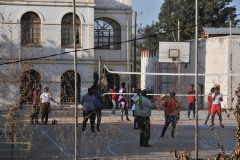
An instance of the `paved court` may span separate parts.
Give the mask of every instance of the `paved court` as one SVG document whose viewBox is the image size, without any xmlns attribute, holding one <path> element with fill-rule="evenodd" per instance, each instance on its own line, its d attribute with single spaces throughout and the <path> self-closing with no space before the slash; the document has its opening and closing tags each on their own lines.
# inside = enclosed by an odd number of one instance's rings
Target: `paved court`
<svg viewBox="0 0 240 160">
<path fill-rule="evenodd" d="M 164 119 L 162 111 L 153 111 L 151 119 L 151 136 L 150 143 L 153 147 L 140 147 L 138 142 L 139 140 L 139 130 L 133 130 L 133 117 L 129 116 L 132 121 L 128 122 L 121 122 L 120 120 L 119 111 L 116 116 L 110 116 L 110 110 L 103 110 L 102 123 L 100 127 L 101 131 L 97 132 L 97 136 L 91 136 L 90 125 L 88 121 L 86 133 L 85 135 L 81 135 L 81 129 L 82 115 L 79 111 L 79 159 L 123 159 L 124 157 L 127 159 L 173 159 L 173 154 L 168 151 L 173 148 L 182 153 L 185 148 L 189 148 L 192 152 L 192 157 L 194 157 L 195 132 L 194 128 L 195 120 L 187 120 L 186 111 L 181 111 L 181 119 L 178 124 L 175 139 L 170 138 L 170 132 L 171 126 L 169 126 L 164 138 L 159 137 L 164 123 Z M 72 159 L 74 156 L 74 110 L 70 109 L 66 110 L 55 110 L 50 113 L 49 125 L 33 125 L 31 153 L 31 159 Z M 228 119 L 226 115 L 223 116 L 223 121 L 225 125 L 225 129 L 219 128 L 217 117 L 216 120 L 216 128 L 213 132 L 210 127 L 203 125 L 204 120 L 206 115 L 206 111 L 199 111 L 199 155 L 203 158 L 211 157 L 218 154 L 218 145 L 219 140 L 223 144 L 224 150 L 228 154 L 232 152 L 235 146 L 234 133 L 235 135 L 234 129 L 236 128 L 235 121 L 232 113 Z M 57 126 L 50 124 L 52 119 L 56 119 L 58 122 Z"/>
</svg>

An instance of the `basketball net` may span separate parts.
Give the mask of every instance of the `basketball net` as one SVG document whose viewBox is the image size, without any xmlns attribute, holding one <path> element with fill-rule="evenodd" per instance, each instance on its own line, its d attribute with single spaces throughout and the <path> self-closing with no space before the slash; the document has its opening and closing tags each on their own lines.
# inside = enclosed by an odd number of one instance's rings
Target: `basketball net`
<svg viewBox="0 0 240 160">
<path fill-rule="evenodd" d="M 180 61 L 180 59 L 178 58 L 173 58 L 175 57 L 171 58 L 172 60 L 172 61 L 177 68 L 178 61 Z"/>
</svg>

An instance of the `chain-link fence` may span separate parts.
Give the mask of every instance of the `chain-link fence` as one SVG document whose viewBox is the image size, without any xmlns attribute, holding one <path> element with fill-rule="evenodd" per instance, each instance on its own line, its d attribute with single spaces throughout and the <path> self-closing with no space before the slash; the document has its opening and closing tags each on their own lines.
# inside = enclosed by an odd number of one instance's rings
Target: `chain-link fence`
<svg viewBox="0 0 240 160">
<path fill-rule="evenodd" d="M 212 159 L 216 158 L 239 159 L 239 135 L 238 124 L 239 116 L 236 108 L 239 104 L 240 73 L 238 59 L 240 47 L 240 30 L 237 26 L 238 21 L 237 8 L 227 1 L 199 1 L 198 21 L 199 19 L 198 62 L 195 61 L 195 1 L 189 0 L 174 1 L 170 0 L 153 1 L 121 0 L 76 0 L 76 34 L 73 31 L 73 13 L 72 0 L 58 0 L 54 1 L 0 0 L 0 122 L 0 159 L 74 159 L 77 145 L 78 159 L 194 159 L 197 152 L 199 159 Z M 75 34 L 77 51 L 77 86 L 75 83 L 73 38 Z M 78 101 L 78 130 L 75 130 L 75 101 Z M 198 67 L 198 79 L 197 92 L 194 92 L 196 76 L 195 67 L 196 62 Z M 194 93 L 198 94 L 198 100 L 196 105 Z M 143 90 L 137 97 L 137 89 Z M 194 111 L 198 106 L 198 116 Z M 79 137 L 77 143 L 75 137 L 76 133 Z M 75 99 L 75 88 L 78 94 Z M 196 138 L 198 149 L 196 153 Z M 212 87 L 216 90 L 211 93 Z M 198 129 L 196 133 L 196 122 Z"/>
</svg>

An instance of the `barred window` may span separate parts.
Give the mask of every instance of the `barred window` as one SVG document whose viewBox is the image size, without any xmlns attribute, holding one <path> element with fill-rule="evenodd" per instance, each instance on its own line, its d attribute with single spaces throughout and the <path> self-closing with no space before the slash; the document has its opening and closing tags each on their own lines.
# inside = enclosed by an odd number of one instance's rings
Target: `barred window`
<svg viewBox="0 0 240 160">
<path fill-rule="evenodd" d="M 62 36 L 61 41 L 62 39 L 62 45 L 66 46 L 69 45 L 73 45 L 73 13 L 69 13 L 67 14 L 62 18 L 61 27 L 62 28 L 61 31 Z M 81 45 L 81 24 L 80 19 L 76 14 L 76 43 L 77 45 Z"/>
<path fill-rule="evenodd" d="M 109 18 L 103 17 L 101 18 L 95 19 L 94 30 L 94 46 L 95 48 L 104 49 L 121 49 L 121 43 L 120 45 L 121 39 L 121 28 L 119 24 L 114 20 Z"/>
<path fill-rule="evenodd" d="M 22 16 L 21 21 L 21 44 L 24 45 L 40 45 L 41 43 L 41 32 L 40 34 L 41 28 L 41 22 L 40 18 L 36 13 L 32 12 L 27 12 Z"/>
</svg>

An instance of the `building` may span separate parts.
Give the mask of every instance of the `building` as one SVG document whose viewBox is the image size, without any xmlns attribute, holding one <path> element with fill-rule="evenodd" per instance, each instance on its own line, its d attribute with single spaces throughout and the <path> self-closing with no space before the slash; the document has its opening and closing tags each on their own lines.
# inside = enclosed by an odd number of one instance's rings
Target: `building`
<svg viewBox="0 0 240 160">
<path fill-rule="evenodd" d="M 207 27 L 203 27 L 203 31 L 201 32 L 200 37 L 204 38 L 217 37 L 223 36 L 234 35 L 240 35 L 240 28 L 221 28 Z"/>
<path fill-rule="evenodd" d="M 235 92 L 238 88 L 240 83 L 240 65 L 238 61 L 240 57 L 239 58 L 240 42 L 240 36 L 237 35 L 233 36 L 226 36 L 214 37 L 199 39 L 198 46 L 198 69 L 199 73 L 198 82 L 199 95 L 200 93 L 199 100 L 200 107 L 207 108 L 207 96 L 211 88 L 215 86 L 220 86 L 220 91 L 223 95 L 222 108 L 230 109 L 231 108 L 235 108 L 236 102 L 235 96 Z M 141 69 L 143 73 L 147 72 L 158 73 L 190 73 L 195 74 L 195 41 L 192 39 L 190 47 L 190 64 L 164 63 L 158 63 L 159 52 L 157 50 L 153 51 L 142 51 L 141 56 Z M 195 80 L 195 76 L 163 76 L 149 75 L 141 74 L 141 88 L 149 88 L 154 90 L 154 93 L 168 93 L 175 90 L 177 94 L 185 94 L 190 84 L 194 84 Z M 187 98 L 184 96 L 180 96 L 181 104 L 182 108 L 187 108 Z"/>
<path fill-rule="evenodd" d="M 5 0 L 0 0 L 0 26 L 1 30 L 0 37 L 0 56 L 1 66 L 1 87 L 3 90 L 0 94 L 0 105 L 3 106 L 11 104 L 15 105 L 22 104 L 31 103 L 32 97 L 31 93 L 33 88 L 38 84 L 44 86 L 48 85 L 56 100 L 61 102 L 62 106 L 71 104 L 75 101 L 74 94 L 74 72 L 73 59 L 74 55 L 73 50 L 73 25 L 72 21 L 73 17 L 72 0 L 55 0 L 51 1 L 45 0 L 37 0 L 27 1 L 15 0 L 11 1 Z M 131 0 L 76 0 L 76 21 L 77 35 L 76 39 L 77 47 L 77 66 L 78 74 L 77 78 L 78 82 L 78 100 L 80 100 L 81 95 L 87 92 L 87 88 L 99 82 L 104 78 L 108 80 L 106 88 L 111 88 L 115 82 L 118 86 L 121 81 L 126 81 L 128 87 L 131 80 L 125 75 L 107 74 L 103 68 L 103 64 L 107 65 L 111 70 L 118 71 L 129 71 L 131 67 L 130 57 L 131 51 L 131 44 L 122 42 L 130 40 L 132 33 L 131 29 L 132 21 L 132 13 Z M 15 63 L 6 64 L 6 62 L 19 61 Z M 98 60 L 101 58 L 101 66 Z M 32 59 L 27 61 L 22 61 L 26 59 Z M 99 67 L 101 71 L 98 73 Z"/>
</svg>

